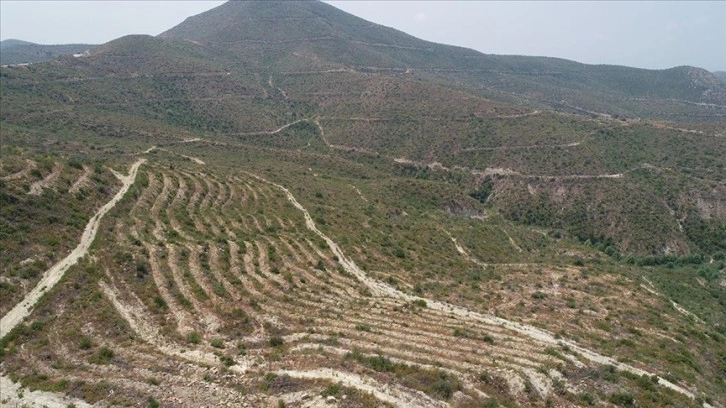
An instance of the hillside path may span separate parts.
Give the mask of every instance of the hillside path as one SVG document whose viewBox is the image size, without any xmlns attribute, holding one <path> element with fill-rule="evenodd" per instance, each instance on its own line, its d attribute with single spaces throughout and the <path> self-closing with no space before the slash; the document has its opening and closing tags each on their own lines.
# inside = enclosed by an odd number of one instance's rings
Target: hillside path
<svg viewBox="0 0 726 408">
<path fill-rule="evenodd" d="M 33 308 L 44 294 L 58 283 L 70 267 L 77 263 L 79 259 L 86 255 L 96 235 L 102 218 L 110 210 L 121 200 L 135 180 L 138 169 L 146 160 L 142 159 L 132 165 L 129 174 L 125 176 L 115 173 L 123 184 L 121 188 L 113 198 L 102 207 L 98 211 L 88 222 L 78 245 L 69 255 L 46 271 L 41 279 L 32 291 L 0 320 L 0 339 L 3 338 L 31 313 Z"/>
</svg>

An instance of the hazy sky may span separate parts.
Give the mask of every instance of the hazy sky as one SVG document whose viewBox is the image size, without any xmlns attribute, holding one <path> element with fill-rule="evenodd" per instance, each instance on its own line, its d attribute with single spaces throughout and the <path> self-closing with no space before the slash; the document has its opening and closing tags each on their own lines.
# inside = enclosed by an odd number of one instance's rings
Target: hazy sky
<svg viewBox="0 0 726 408">
<path fill-rule="evenodd" d="M 422 39 L 472 48 L 486 53 L 552 56 L 593 64 L 614 64 L 648 68 L 667 68 L 680 65 L 693 65 L 712 70 L 726 70 L 726 1 L 694 2 L 630 2 L 603 1 L 599 2 L 564 1 L 560 2 L 432 1 L 327 1 L 335 6 L 365 19 L 396 28 Z M 224 1 L 27 1 L 1 0 L 0 5 L 0 39 L 16 38 L 41 43 L 103 43 L 127 34 L 158 34 L 179 23 L 187 17 L 217 6 Z"/>
</svg>

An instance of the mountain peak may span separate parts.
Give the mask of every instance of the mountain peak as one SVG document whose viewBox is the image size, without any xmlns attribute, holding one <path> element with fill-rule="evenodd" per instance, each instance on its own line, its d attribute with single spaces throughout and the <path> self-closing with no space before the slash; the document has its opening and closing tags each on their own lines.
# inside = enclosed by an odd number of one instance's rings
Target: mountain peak
<svg viewBox="0 0 726 408">
<path fill-rule="evenodd" d="M 331 35 L 331 25 L 323 23 L 326 19 L 326 15 L 337 12 L 338 16 L 347 14 L 319 1 L 304 2 L 270 1 L 231 1 L 201 14 L 187 18 L 184 22 L 160 35 L 164 38 L 174 37 L 188 39 L 203 42 L 230 42 L 247 40 L 272 41 L 284 39 L 293 34 L 319 35 Z M 279 25 L 284 30 L 273 29 Z"/>
<path fill-rule="evenodd" d="M 404 46 L 420 46 L 429 43 L 394 29 L 375 24 L 345 12 L 320 1 L 284 1 L 269 0 L 265 1 L 231 1 L 201 14 L 188 18 L 182 23 L 159 35 L 163 38 L 177 38 L 212 44 L 232 44 L 240 42 L 274 44 L 313 41 L 349 40 L 379 44 L 392 44 Z"/>
</svg>

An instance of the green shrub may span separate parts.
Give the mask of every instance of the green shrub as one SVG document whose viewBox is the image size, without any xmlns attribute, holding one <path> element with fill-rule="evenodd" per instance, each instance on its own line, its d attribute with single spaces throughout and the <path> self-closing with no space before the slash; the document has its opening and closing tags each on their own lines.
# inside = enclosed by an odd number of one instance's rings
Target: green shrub
<svg viewBox="0 0 726 408">
<path fill-rule="evenodd" d="M 373 356 L 364 356 L 359 349 L 355 348 L 352 352 L 346 354 L 345 359 L 352 359 L 357 361 L 362 364 L 367 366 L 372 369 L 379 372 L 394 372 L 397 365 L 395 364 L 389 359 L 380 354 Z"/>
<path fill-rule="evenodd" d="M 160 309 L 164 309 L 168 306 L 167 305 L 165 301 L 161 296 L 158 295 L 153 298 L 153 300 L 155 305 Z"/>
<path fill-rule="evenodd" d="M 448 399 L 452 397 L 454 391 L 454 387 L 451 382 L 446 379 L 439 379 L 431 385 L 430 390 L 430 394 L 440 397 L 443 399 Z"/>
<path fill-rule="evenodd" d="M 148 383 L 152 385 L 158 386 L 161 382 L 158 378 L 154 377 L 149 377 L 146 379 L 147 383 Z"/>
<path fill-rule="evenodd" d="M 412 302 L 414 305 L 422 308 L 426 308 L 427 306 L 426 301 L 422 299 L 417 299 Z"/>
<path fill-rule="evenodd" d="M 363 323 L 359 323 L 355 325 L 355 329 L 361 331 L 371 332 L 371 327 L 369 324 Z"/>
<path fill-rule="evenodd" d="M 114 352 L 110 349 L 106 347 L 102 347 L 93 355 L 90 361 L 95 364 L 109 364 L 114 356 Z"/>
<path fill-rule="evenodd" d="M 626 407 L 630 407 L 634 406 L 634 398 L 630 393 L 626 392 L 617 392 L 610 395 L 609 401 L 614 404 Z"/>
<path fill-rule="evenodd" d="M 604 369 L 604 371 L 602 374 L 602 378 L 607 381 L 612 382 L 617 382 L 619 375 L 617 370 L 615 366 L 611 365 L 607 365 Z"/>
<path fill-rule="evenodd" d="M 337 395 L 342 387 L 341 383 L 333 383 L 335 384 L 330 384 L 322 391 L 321 395 L 324 397 Z"/>
<path fill-rule="evenodd" d="M 531 296 L 533 299 L 540 300 L 545 298 L 546 297 L 545 293 L 544 293 L 540 291 L 535 291 Z"/>
<path fill-rule="evenodd" d="M 471 197 L 483 204 L 487 201 L 493 189 L 493 182 L 491 177 L 487 176 L 482 182 L 480 186 L 475 190 L 470 192 L 469 195 Z"/>
<path fill-rule="evenodd" d="M 93 346 L 91 339 L 87 336 L 82 336 L 79 341 L 79 348 L 85 350 L 89 349 Z"/>
<path fill-rule="evenodd" d="M 578 398 L 586 404 L 591 406 L 595 404 L 595 397 L 591 394 L 586 392 L 584 393 L 579 393 Z"/>
<path fill-rule="evenodd" d="M 544 353 L 548 355 L 562 359 L 564 359 L 563 355 L 557 350 L 555 348 L 551 347 L 548 347 L 544 349 Z"/>
<path fill-rule="evenodd" d="M 152 397 L 148 397 L 147 401 L 148 403 L 149 408 L 157 408 L 161 407 L 160 403 L 157 401 Z"/>
<path fill-rule="evenodd" d="M 199 333 L 195 331 L 192 331 L 186 335 L 186 339 L 187 343 L 195 344 L 199 344 L 201 341 L 201 337 Z"/>
<path fill-rule="evenodd" d="M 235 363 L 234 359 L 228 356 L 224 355 L 217 356 L 223 364 L 227 367 L 229 367 L 235 364 Z"/>
<path fill-rule="evenodd" d="M 455 328 L 453 332 L 453 336 L 457 337 L 466 338 L 471 337 L 471 334 L 467 331 L 464 329 L 459 328 Z"/>
</svg>

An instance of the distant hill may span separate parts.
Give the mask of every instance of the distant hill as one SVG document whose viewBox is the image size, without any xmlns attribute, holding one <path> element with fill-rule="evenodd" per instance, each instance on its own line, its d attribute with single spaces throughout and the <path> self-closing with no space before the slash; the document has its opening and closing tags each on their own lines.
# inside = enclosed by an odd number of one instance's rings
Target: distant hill
<svg viewBox="0 0 726 408">
<path fill-rule="evenodd" d="M 473 90 L 482 95 L 571 111 L 624 116 L 679 117 L 703 114 L 696 104 L 712 104 L 726 106 L 726 87 L 710 72 L 696 67 L 678 67 L 665 70 L 649 70 L 607 65 L 589 65 L 556 58 L 491 55 L 464 48 L 427 42 L 394 29 L 375 24 L 346 13 L 322 2 L 259 2 L 233 1 L 193 17 L 159 36 L 184 39 L 204 44 L 247 64 L 284 72 L 346 68 L 367 72 L 410 73 L 418 77 Z"/>
<path fill-rule="evenodd" d="M 726 84 L 726 71 L 717 71 L 713 72 L 714 77 L 715 76 L 722 82 L 725 84 Z"/>
<path fill-rule="evenodd" d="M 46 61 L 61 55 L 71 55 L 81 53 L 94 47 L 96 45 L 84 44 L 71 44 L 49 45 L 38 44 L 15 39 L 9 39 L 0 42 L 0 65 L 11 65 L 25 63 L 34 63 Z"/>
<path fill-rule="evenodd" d="M 14 39 L 9 39 L 1 41 L 0 42 L 0 50 L 2 50 L 16 46 L 23 45 L 33 45 L 33 43 L 25 41 Z"/>
</svg>

